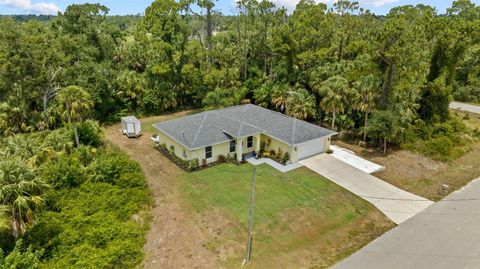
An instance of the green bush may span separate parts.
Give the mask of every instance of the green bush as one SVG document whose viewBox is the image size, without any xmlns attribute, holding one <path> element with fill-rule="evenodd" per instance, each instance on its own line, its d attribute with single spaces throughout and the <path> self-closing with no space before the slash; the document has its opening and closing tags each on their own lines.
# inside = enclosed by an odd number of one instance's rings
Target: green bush
<svg viewBox="0 0 480 269">
<path fill-rule="evenodd" d="M 43 251 L 33 251 L 31 247 L 25 249 L 23 245 L 23 240 L 21 239 L 16 242 L 15 248 L 5 257 L 0 249 L 0 269 L 34 269 L 39 268 L 40 261 L 40 257 L 42 256 Z"/>
<path fill-rule="evenodd" d="M 464 102 L 473 102 L 477 103 L 480 102 L 480 87 L 477 86 L 479 85 L 470 85 L 466 86 L 463 86 L 459 87 L 455 90 L 454 95 L 455 100 L 461 101 Z"/>
<path fill-rule="evenodd" d="M 464 154 L 468 149 L 471 139 L 474 139 L 474 129 L 471 132 L 459 116 L 451 115 L 448 121 L 442 123 L 438 123 L 427 125 L 423 121 L 419 121 L 405 132 L 403 139 L 403 148 L 420 152 L 435 159 L 445 161 L 454 159 Z"/>
<path fill-rule="evenodd" d="M 28 139 L 15 138 L 8 153 L 1 153 L 6 147 L 4 143 L 0 147 L 0 158 L 7 156 L 17 158 L 26 164 L 38 166 L 39 176 L 53 186 L 42 198 L 45 200 L 45 208 L 35 213 L 35 223 L 14 247 L 13 239 L 7 231 L 0 233 L 0 269 L 43 268 L 136 268 L 141 263 L 143 255 L 142 251 L 149 222 L 148 207 L 152 201 L 144 176 L 138 164 L 116 149 L 105 146 L 98 148 L 83 145 L 74 149 L 70 129 L 64 128 L 55 131 L 25 135 Z M 98 144 L 90 136 L 88 144 Z M 48 158 L 38 157 L 40 153 Z"/>
<path fill-rule="evenodd" d="M 95 159 L 97 151 L 97 149 L 93 147 L 81 145 L 80 147 L 76 148 L 73 152 L 71 156 L 74 158 L 78 159 L 81 164 L 85 167 L 86 167 L 92 163 Z"/>
<path fill-rule="evenodd" d="M 57 189 L 66 188 L 72 188 L 80 186 L 85 180 L 85 170 L 78 158 L 64 154 L 60 154 L 57 158 L 45 164 L 43 174 L 44 180 L 52 186 Z"/>
<path fill-rule="evenodd" d="M 80 142 L 81 144 L 86 145 L 97 147 L 102 145 L 103 144 L 104 136 L 103 130 L 101 126 L 100 126 L 98 122 L 91 120 L 87 120 L 78 124 L 77 125 L 78 133 Z M 73 134 L 72 132 L 72 136 L 73 138 Z"/>
<path fill-rule="evenodd" d="M 71 131 L 65 128 L 61 128 L 63 129 L 59 129 L 49 132 L 46 136 L 43 141 L 43 146 L 45 147 L 49 147 L 53 149 L 58 152 L 60 151 L 64 151 L 69 152 L 74 148 L 74 139 L 72 135 Z"/>
<path fill-rule="evenodd" d="M 198 169 L 199 165 L 198 158 L 197 160 L 196 158 L 191 160 L 185 161 L 185 165 L 187 168 L 187 169 L 192 171 Z"/>
<path fill-rule="evenodd" d="M 88 179 L 94 182 L 104 182 L 126 188 L 145 186 L 145 179 L 142 171 L 139 165 L 124 155 L 117 152 L 103 152 L 88 168 Z"/>
<path fill-rule="evenodd" d="M 428 155 L 429 155 L 436 159 L 443 160 L 449 160 L 452 155 L 454 144 L 448 137 L 437 137 L 425 142 L 422 148 L 422 151 Z"/>
<path fill-rule="evenodd" d="M 123 188 L 106 183 L 85 183 L 81 187 L 72 189 L 59 191 L 51 198 L 57 201 L 60 211 L 46 211 L 40 216 L 37 224 L 29 233 L 26 239 L 35 244 L 35 247 L 45 249 L 45 254 L 42 263 L 42 268 L 135 268 L 142 260 L 142 247 L 144 243 L 144 235 L 148 227 L 148 222 L 144 215 L 137 213 L 144 209 L 151 201 L 147 188 Z M 135 214 L 139 216 L 135 218 L 131 218 Z"/>
</svg>

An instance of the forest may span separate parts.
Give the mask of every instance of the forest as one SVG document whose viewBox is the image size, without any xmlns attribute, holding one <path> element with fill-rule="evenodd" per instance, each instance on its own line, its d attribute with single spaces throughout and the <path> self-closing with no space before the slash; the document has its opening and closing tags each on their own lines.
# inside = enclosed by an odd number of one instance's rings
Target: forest
<svg viewBox="0 0 480 269">
<path fill-rule="evenodd" d="M 215 8 L 215 1 L 210 0 L 154 1 L 143 16 L 108 17 L 109 8 L 96 4 L 71 5 L 60 15 L 38 19 L 4 18 L 0 21 L 0 132 L 3 136 L 55 128 L 62 125 L 55 98 L 59 89 L 73 85 L 83 88 L 90 96 L 93 106 L 87 116 L 102 122 L 110 122 L 125 114 L 150 115 L 190 108 L 211 109 L 250 102 L 300 118 L 326 125 L 337 130 L 353 130 L 367 134 L 369 117 L 373 117 L 372 123 L 389 121 L 400 131 L 383 135 L 397 141 L 408 128 L 420 120 L 427 123 L 444 122 L 448 119 L 448 103 L 454 98 L 460 101 L 479 102 L 479 27 L 480 7 L 467 0 L 454 1 L 446 14 L 438 14 L 434 8 L 424 5 L 395 7 L 385 16 L 378 16 L 362 8 L 357 2 L 337 1 L 331 9 L 324 4 L 306 0 L 300 2 L 292 14 L 268 1 L 243 0 L 238 2 L 238 16 L 222 16 Z"/>
<path fill-rule="evenodd" d="M 3 231 L 0 237 L 0 268 L 66 268 L 73 264 L 86 268 L 134 268 L 140 260 L 146 221 L 136 221 L 131 218 L 150 204 L 150 195 L 140 168 L 112 146 L 103 143 L 101 125 L 115 122 L 125 115 L 149 116 L 189 109 L 213 109 L 247 103 L 252 103 L 336 130 L 344 137 L 376 147 L 386 154 L 388 145 L 417 150 L 438 160 L 447 161 L 466 153 L 468 141 L 480 139 L 480 130 L 467 128 L 459 117 L 449 112 L 449 103 L 453 100 L 480 104 L 480 7 L 469 0 L 455 0 L 444 15 L 427 5 L 394 7 L 387 15 L 378 16 L 363 8 L 358 2 L 339 0 L 331 6 L 311 0 L 301 0 L 292 13 L 266 0 L 239 0 L 235 15 L 224 15 L 215 8 L 216 0 L 156 0 L 141 15 L 109 16 L 109 8 L 99 4 L 75 4 L 55 16 L 0 16 L 0 177 L 0 227 Z M 99 203 L 90 203 L 81 197 L 89 197 Z M 121 161 L 127 169 L 117 166 Z M 128 204 L 121 203 L 128 196 Z"/>
</svg>

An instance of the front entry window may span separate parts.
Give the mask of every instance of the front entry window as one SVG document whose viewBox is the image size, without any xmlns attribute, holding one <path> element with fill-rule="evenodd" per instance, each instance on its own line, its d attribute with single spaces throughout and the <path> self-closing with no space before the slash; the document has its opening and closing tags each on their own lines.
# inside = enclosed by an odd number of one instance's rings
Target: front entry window
<svg viewBox="0 0 480 269">
<path fill-rule="evenodd" d="M 230 143 L 229 148 L 229 152 L 232 153 L 236 151 L 236 142 L 235 140 L 231 140 Z"/>
<path fill-rule="evenodd" d="M 252 148 L 253 146 L 253 137 L 251 136 L 247 138 L 247 148 Z"/>
<path fill-rule="evenodd" d="M 205 158 L 208 159 L 212 158 L 212 146 L 209 146 L 205 148 Z"/>
</svg>

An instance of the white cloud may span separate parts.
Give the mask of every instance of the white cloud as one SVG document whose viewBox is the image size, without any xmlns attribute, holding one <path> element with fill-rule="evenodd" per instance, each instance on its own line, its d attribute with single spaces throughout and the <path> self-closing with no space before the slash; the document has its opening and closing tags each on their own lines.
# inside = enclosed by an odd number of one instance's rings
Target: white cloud
<svg viewBox="0 0 480 269">
<path fill-rule="evenodd" d="M 398 2 L 400 0 L 367 0 L 363 1 L 360 1 L 360 3 L 365 3 L 363 4 L 371 5 L 375 7 L 379 7 L 384 5 L 387 4 Z"/>
<path fill-rule="evenodd" d="M 30 12 L 37 14 L 56 14 L 61 10 L 56 4 L 51 2 L 49 3 L 44 2 L 34 3 L 33 4 L 31 0 L 0 0 L 0 4 L 1 4 L 14 8 L 19 9 L 23 11 Z"/>
</svg>

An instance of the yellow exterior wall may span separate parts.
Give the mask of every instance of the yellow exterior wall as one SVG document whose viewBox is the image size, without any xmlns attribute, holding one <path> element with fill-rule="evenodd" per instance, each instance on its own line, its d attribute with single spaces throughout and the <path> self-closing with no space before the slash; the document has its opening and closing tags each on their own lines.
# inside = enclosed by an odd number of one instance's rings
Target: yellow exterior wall
<svg viewBox="0 0 480 269">
<path fill-rule="evenodd" d="M 324 146 L 325 152 L 328 152 L 330 150 L 331 142 L 331 137 L 327 137 L 325 140 L 325 148 Z"/>
<path fill-rule="evenodd" d="M 229 141 L 227 142 L 215 145 L 212 145 L 212 158 L 208 159 L 207 160 L 208 163 L 217 161 L 219 156 L 222 155 L 226 157 L 229 153 Z M 193 159 L 197 158 L 199 162 L 199 164 L 202 164 L 203 159 L 205 159 L 205 148 L 200 148 L 191 152 L 190 158 Z M 235 152 L 229 154 L 232 156 L 232 158 Z"/>
<path fill-rule="evenodd" d="M 247 137 L 237 139 L 236 150 L 238 161 L 241 161 L 242 154 L 253 151 L 259 152 L 262 141 L 265 142 L 265 150 L 267 151 L 274 150 L 277 154 L 279 147 L 284 153 L 288 152 L 290 156 L 290 160 L 293 164 L 298 161 L 297 152 L 294 147 L 291 147 L 285 143 L 266 135 L 263 134 L 254 136 L 253 147 L 247 150 Z M 205 157 L 205 148 L 202 148 L 191 151 L 187 149 L 180 144 L 163 133 L 159 131 L 158 135 L 160 138 L 160 144 L 165 144 L 169 150 L 172 145 L 175 147 L 175 155 L 183 160 L 191 160 L 197 158 L 200 165 Z M 235 153 L 230 153 L 229 150 L 229 142 L 225 142 L 217 145 L 212 145 L 212 158 L 208 159 L 207 162 L 214 162 L 218 160 L 219 155 L 227 156 L 229 154 L 232 158 Z M 330 150 L 331 138 L 329 137 L 325 139 L 325 151 Z M 186 157 L 182 154 L 185 149 Z"/>
<path fill-rule="evenodd" d="M 170 150 L 170 147 L 173 145 L 175 149 L 175 155 L 181 159 L 184 160 L 189 160 L 191 157 L 191 152 L 183 146 L 168 136 L 161 132 L 159 132 L 158 135 L 160 139 L 160 144 L 165 144 L 168 150 Z M 186 154 L 186 158 L 183 154 L 183 150 L 185 150 Z"/>
<path fill-rule="evenodd" d="M 288 152 L 292 161 L 296 160 L 296 154 L 294 150 L 290 146 L 285 143 L 266 135 L 262 134 L 261 137 L 261 141 L 266 143 L 265 144 L 265 151 L 269 152 L 270 150 L 274 150 L 276 154 L 277 153 L 279 148 L 283 151 L 284 154 Z"/>
</svg>

